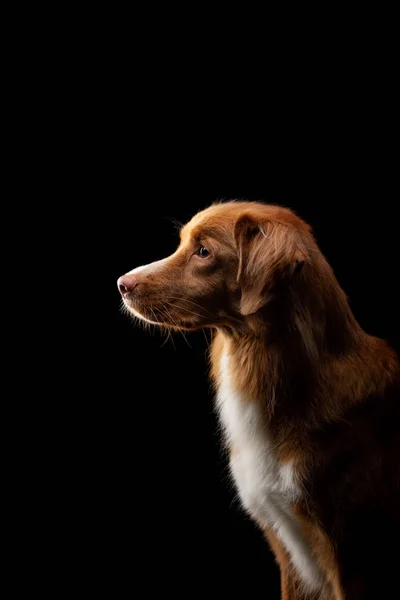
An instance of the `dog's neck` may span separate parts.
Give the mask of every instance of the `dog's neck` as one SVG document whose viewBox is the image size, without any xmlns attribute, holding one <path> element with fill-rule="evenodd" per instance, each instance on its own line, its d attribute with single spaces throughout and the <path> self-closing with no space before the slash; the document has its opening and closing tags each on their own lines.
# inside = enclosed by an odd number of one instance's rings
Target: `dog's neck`
<svg viewBox="0 0 400 600">
<path fill-rule="evenodd" d="M 297 280 L 285 290 L 285 295 L 276 289 L 263 309 L 245 319 L 242 327 L 223 330 L 223 334 L 227 342 L 236 386 L 248 397 L 265 404 L 265 413 L 270 422 L 283 423 L 286 419 L 293 427 L 299 422 L 302 428 L 314 427 L 323 422 L 340 417 L 347 408 L 369 392 L 374 393 L 374 382 L 383 380 L 378 374 L 387 358 L 387 347 L 383 342 L 367 335 L 355 320 L 344 293 L 337 282 L 330 267 L 322 257 L 318 257 L 316 264 L 309 268 L 305 267 Z M 367 369 L 364 361 L 370 362 Z"/>
</svg>

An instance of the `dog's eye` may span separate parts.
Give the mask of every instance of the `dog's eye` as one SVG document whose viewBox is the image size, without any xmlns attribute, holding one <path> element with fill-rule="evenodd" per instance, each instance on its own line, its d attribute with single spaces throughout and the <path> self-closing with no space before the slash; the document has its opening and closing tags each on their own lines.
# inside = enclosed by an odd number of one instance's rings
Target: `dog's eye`
<svg viewBox="0 0 400 600">
<path fill-rule="evenodd" d="M 198 252 L 200 257 L 204 258 L 208 256 L 209 255 L 209 251 L 203 246 L 201 246 Z"/>
</svg>

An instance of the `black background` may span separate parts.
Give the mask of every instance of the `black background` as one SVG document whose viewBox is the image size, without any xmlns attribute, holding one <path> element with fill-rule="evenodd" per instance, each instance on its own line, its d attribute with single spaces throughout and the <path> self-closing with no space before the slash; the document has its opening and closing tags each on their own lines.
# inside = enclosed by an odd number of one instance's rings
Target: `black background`
<svg viewBox="0 0 400 600">
<path fill-rule="evenodd" d="M 317 240 L 349 297 L 354 313 L 366 332 L 387 338 L 399 350 L 398 291 L 398 166 L 392 146 L 396 138 L 392 77 L 385 78 L 380 65 L 371 75 L 372 63 L 366 62 L 363 82 L 357 62 L 357 76 L 317 63 L 309 72 L 292 58 L 278 76 L 270 74 L 278 65 L 266 58 L 266 73 L 240 78 L 226 68 L 237 64 L 227 48 L 209 78 L 198 55 L 186 64 L 182 46 L 165 55 L 160 48 L 153 59 L 141 48 L 134 51 L 116 35 L 91 42 L 70 69 L 68 51 L 58 66 L 61 73 L 49 103 L 62 99 L 49 139 L 52 173 L 46 184 L 63 210 L 59 222 L 70 221 L 66 254 L 77 254 L 78 269 L 72 268 L 66 285 L 81 319 L 64 363 L 67 372 L 56 384 L 60 398 L 51 420 L 58 453 L 48 481 L 59 480 L 44 508 L 55 512 L 54 538 L 63 546 L 64 585 L 82 575 L 89 592 L 95 588 L 115 598 L 144 589 L 142 596 L 171 594 L 191 598 L 197 593 L 233 595 L 243 588 L 250 599 L 262 588 L 266 598 L 279 598 L 279 572 L 261 534 L 239 507 L 229 480 L 207 374 L 207 332 L 188 333 L 189 347 L 182 336 L 174 333 L 174 344 L 133 324 L 121 311 L 116 279 L 128 270 L 170 254 L 178 245 L 178 233 L 172 219 L 184 222 L 214 201 L 233 198 L 265 201 L 290 207 L 313 226 Z"/>
</svg>

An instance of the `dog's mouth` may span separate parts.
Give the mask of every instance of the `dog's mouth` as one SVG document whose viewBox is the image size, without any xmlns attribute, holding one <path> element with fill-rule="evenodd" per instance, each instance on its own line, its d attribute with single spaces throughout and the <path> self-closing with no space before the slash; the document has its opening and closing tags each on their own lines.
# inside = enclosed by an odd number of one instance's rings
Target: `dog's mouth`
<svg viewBox="0 0 400 600">
<path fill-rule="evenodd" d="M 137 310 L 138 309 L 134 308 L 130 302 L 124 298 L 123 300 L 122 307 L 124 311 L 125 312 L 129 315 L 137 318 L 138 319 L 153 325 L 162 325 L 163 323 L 159 321 L 154 320 L 154 316 L 152 320 Z"/>
<path fill-rule="evenodd" d="M 172 309 L 165 305 L 163 307 L 147 305 L 143 306 L 137 302 L 133 303 L 129 297 L 123 297 L 122 307 L 123 311 L 142 322 L 169 329 L 194 331 L 202 325 L 196 325 L 195 323 L 176 314 L 172 314 Z"/>
</svg>

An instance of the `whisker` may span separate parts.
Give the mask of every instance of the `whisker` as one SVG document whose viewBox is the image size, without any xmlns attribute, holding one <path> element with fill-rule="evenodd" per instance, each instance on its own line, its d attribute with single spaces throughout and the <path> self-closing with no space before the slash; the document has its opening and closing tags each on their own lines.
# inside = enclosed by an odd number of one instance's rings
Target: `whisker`
<svg viewBox="0 0 400 600">
<path fill-rule="evenodd" d="M 169 339 L 170 339 L 174 349 L 174 351 L 176 351 L 176 347 L 174 341 L 172 333 L 169 329 L 168 332 Z"/>
<path fill-rule="evenodd" d="M 174 218 L 166 216 L 165 219 L 171 222 L 178 231 L 182 228 L 184 224 L 178 220 Z"/>
<path fill-rule="evenodd" d="M 200 315 L 200 314 L 190 310 L 191 309 L 187 309 L 186 307 L 175 304 L 169 303 L 167 300 L 168 305 L 174 308 L 175 307 L 179 308 L 180 310 L 184 310 L 190 315 L 197 316 L 201 318 L 205 315 Z"/>
<path fill-rule="evenodd" d="M 200 308 L 204 311 L 208 313 L 209 315 L 214 316 L 212 313 L 197 303 L 193 301 L 186 298 L 180 297 L 176 297 L 168 296 L 168 299 L 173 300 L 182 300 L 186 302 L 188 302 Z"/>
<path fill-rule="evenodd" d="M 206 315 L 201 315 L 183 306 L 176 304 L 169 303 L 168 301 L 164 299 L 165 302 L 168 302 L 169 306 L 176 307 L 182 310 L 184 310 L 189 314 L 202 318 Z M 238 323 L 242 325 L 242 321 L 230 315 L 229 314 L 229 319 Z M 203 310 L 204 310 L 214 318 L 214 315 L 199 305 L 195 303 L 192 303 L 198 306 Z M 185 302 L 189 302 L 191 301 L 185 298 L 178 298 L 178 300 L 181 300 Z M 170 297 L 168 298 L 174 298 L 172 297 L 168 296 Z"/>
<path fill-rule="evenodd" d="M 190 349 L 191 348 L 192 348 L 188 340 L 187 339 L 186 334 L 181 330 L 179 330 L 186 342 Z"/>
<path fill-rule="evenodd" d="M 188 345 L 190 349 L 191 347 L 184 333 L 180 328 L 179 330 L 179 326 L 177 323 L 173 318 L 169 312 L 167 307 L 166 306 L 164 301 L 163 303 L 163 307 L 165 311 L 167 318 L 171 320 L 183 337 L 187 345 Z"/>
<path fill-rule="evenodd" d="M 203 327 L 201 330 L 205 339 L 207 347 L 207 351 L 209 348 L 209 341 L 208 339 L 205 331 Z"/>
<path fill-rule="evenodd" d="M 167 336 L 164 341 L 162 345 L 161 346 L 162 349 L 168 341 L 171 340 L 173 346 L 175 351 L 177 351 L 176 350 L 170 330 L 167 330 Z"/>
</svg>

